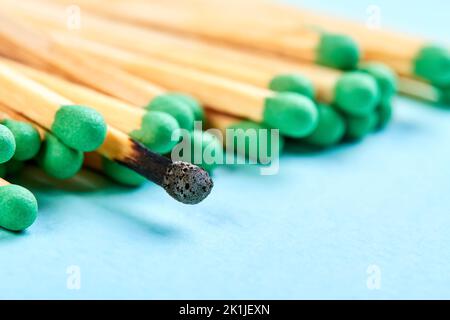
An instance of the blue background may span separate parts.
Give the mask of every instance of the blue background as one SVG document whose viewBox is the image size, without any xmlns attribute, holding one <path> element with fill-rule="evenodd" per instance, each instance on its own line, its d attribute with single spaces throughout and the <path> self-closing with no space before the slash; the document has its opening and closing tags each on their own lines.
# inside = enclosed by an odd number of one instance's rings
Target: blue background
<svg viewBox="0 0 450 320">
<path fill-rule="evenodd" d="M 347 145 L 322 153 L 302 154 L 291 150 L 282 156 L 279 175 L 261 177 L 256 167 L 218 169 L 215 175 L 215 188 L 211 196 L 199 206 L 186 206 L 176 203 L 159 188 L 150 184 L 136 190 L 125 189 L 111 184 L 99 176 L 86 172 L 69 182 L 54 182 L 43 179 L 35 168 L 28 168 L 21 180 L 35 192 L 40 204 L 40 214 L 36 223 L 26 232 L 19 235 L 0 230 L 0 298 L 67 298 L 230 299 L 367 298 L 450 298 L 450 183 L 450 112 L 399 97 L 395 104 L 395 120 L 385 131 L 372 135 L 359 144 Z M 440 41 L 448 40 L 450 6 L 448 1 L 411 2 L 407 1 L 311 1 L 302 1 L 308 7 L 321 9 L 361 20 L 365 19 L 367 5 L 374 4 L 380 6 L 383 25 L 419 33 Z M 66 285 L 68 277 L 67 268 L 72 265 L 80 266 L 81 290 L 69 290 Z M 371 291 L 366 284 L 369 265 L 377 265 L 381 273 L 381 288 Z"/>
</svg>

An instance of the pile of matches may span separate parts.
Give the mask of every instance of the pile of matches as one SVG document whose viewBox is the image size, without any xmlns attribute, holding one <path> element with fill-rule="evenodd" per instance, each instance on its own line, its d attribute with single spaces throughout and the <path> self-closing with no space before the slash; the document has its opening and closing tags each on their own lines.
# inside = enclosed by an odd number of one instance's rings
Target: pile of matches
<svg viewBox="0 0 450 320">
<path fill-rule="evenodd" d="M 426 40 L 389 31 L 368 29 L 364 25 L 265 0 L 112 0 L 0 0 L 0 175 L 6 179 L 18 172 L 26 161 L 32 161 L 51 177 L 65 179 L 73 177 L 84 166 L 102 173 L 116 182 L 131 186 L 139 186 L 147 179 L 161 186 L 176 200 L 193 205 L 207 197 L 213 186 L 210 174 L 217 164 L 204 161 L 176 161 L 170 155 L 183 139 L 174 132 L 188 132 L 192 139 L 189 145 L 193 150 L 209 150 L 216 156 L 230 153 L 253 159 L 249 144 L 241 148 L 197 127 L 193 123 L 205 121 L 205 128 L 215 128 L 217 132 L 232 131 L 241 136 L 248 130 L 277 130 L 277 149 L 282 150 L 284 138 L 319 148 L 332 147 L 344 141 L 360 141 L 369 133 L 383 129 L 392 117 L 392 97 L 398 92 L 435 103 L 450 102 L 450 53 L 446 48 L 429 44 Z M 28 190 L 0 178 L 0 226 L 10 230 L 24 230 L 36 220 L 38 202 Z M 257 147 L 269 145 L 272 136 L 258 136 Z M 262 162 L 261 152 L 253 161 Z M 190 160 L 199 152 L 193 151 Z"/>
</svg>

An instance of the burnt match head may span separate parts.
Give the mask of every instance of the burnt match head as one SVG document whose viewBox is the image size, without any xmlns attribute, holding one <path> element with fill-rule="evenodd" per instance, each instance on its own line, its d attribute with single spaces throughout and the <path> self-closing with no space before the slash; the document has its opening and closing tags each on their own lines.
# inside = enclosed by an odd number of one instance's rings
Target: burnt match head
<svg viewBox="0 0 450 320">
<path fill-rule="evenodd" d="M 199 167 L 186 162 L 177 161 L 172 163 L 168 166 L 164 176 L 162 185 L 167 192 L 174 198 L 183 203 L 188 204 L 197 204 L 207 197 L 211 191 L 213 186 L 213 182 L 209 175 L 206 171 Z"/>
</svg>

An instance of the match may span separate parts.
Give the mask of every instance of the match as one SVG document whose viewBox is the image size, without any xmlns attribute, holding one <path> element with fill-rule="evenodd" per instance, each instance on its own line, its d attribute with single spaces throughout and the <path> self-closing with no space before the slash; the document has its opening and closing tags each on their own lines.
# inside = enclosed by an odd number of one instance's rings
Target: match
<svg viewBox="0 0 450 320">
<path fill-rule="evenodd" d="M 0 105 L 0 111 L 2 116 L 6 117 L 8 122 L 15 122 L 17 127 L 27 130 L 32 133 L 33 140 L 37 138 L 37 141 L 33 141 L 29 144 L 23 144 L 27 142 L 25 139 L 20 140 L 16 139 L 18 146 L 22 145 L 21 148 L 26 149 L 27 145 L 33 149 L 33 143 L 39 147 L 33 157 L 26 159 L 22 159 L 22 161 L 36 158 L 37 162 L 44 172 L 53 178 L 62 179 L 68 179 L 76 175 L 82 167 L 84 155 L 81 151 L 75 150 L 65 145 L 56 137 L 50 132 L 37 124 L 31 122 L 25 117 L 4 106 Z M 21 136 L 25 135 L 22 131 Z"/>
<path fill-rule="evenodd" d="M 0 81 L 3 85 L 0 89 L 0 100 L 10 108 L 23 115 L 50 131 L 66 145 L 76 150 L 83 151 L 92 151 L 96 149 L 111 160 L 117 161 L 131 168 L 162 187 L 174 198 L 185 203 L 198 203 L 208 195 L 212 187 L 212 182 L 206 172 L 195 166 L 185 163 L 172 162 L 171 160 L 155 154 L 117 129 L 106 125 L 101 115 L 92 109 L 75 105 L 69 100 L 15 71 L 4 64 L 0 62 Z M 63 109 L 62 113 L 57 114 L 57 120 L 50 119 L 58 108 Z M 32 108 L 25 102 L 29 99 L 36 102 Z M 185 183 L 189 188 L 179 186 L 181 181 Z M 38 112 L 36 105 L 40 105 L 39 111 L 46 111 L 48 113 Z M 29 98 L 24 100 L 23 96 Z"/>
<path fill-rule="evenodd" d="M 78 33 L 86 38 L 105 43 L 143 54 L 170 62 L 193 68 L 263 88 L 269 88 L 276 91 L 289 91 L 299 93 L 313 98 L 315 88 L 317 100 L 324 103 L 335 103 L 351 114 L 362 115 L 375 107 L 378 94 L 372 79 L 361 75 L 342 75 L 338 72 L 296 61 L 289 63 L 284 59 L 244 51 L 182 38 L 141 28 L 126 24 L 114 22 L 87 14 L 84 14 L 84 28 Z M 106 51 L 116 53 L 116 60 L 124 59 L 128 53 L 128 59 L 137 59 L 136 55 L 130 57 L 129 52 L 115 50 L 111 47 L 104 47 L 78 39 L 72 35 L 66 32 L 53 35 L 65 44 L 80 48 L 90 47 L 90 52 L 96 54 L 103 59 Z M 58 22 L 59 15 L 54 7 L 47 10 L 36 8 L 32 12 L 25 10 L 16 10 L 30 21 L 34 21 L 36 26 L 53 30 L 62 30 L 62 24 Z M 142 37 L 151 40 L 151 42 L 141 42 Z M 373 71 L 377 75 L 385 71 Z"/>
<path fill-rule="evenodd" d="M 41 71 L 10 61 L 2 60 L 7 64 L 35 81 L 68 98 L 76 104 L 87 105 L 96 110 L 104 117 L 107 123 L 126 133 L 131 137 L 142 143 L 153 151 L 162 154 L 170 152 L 178 141 L 172 138 L 172 133 L 179 129 L 178 123 L 174 117 L 167 113 L 158 111 L 147 111 L 91 89 L 71 82 L 48 73 Z"/>
<path fill-rule="evenodd" d="M 180 127 L 191 130 L 194 117 L 191 105 L 186 105 L 186 97 L 180 99 L 180 95 L 169 94 L 163 89 L 149 82 L 136 77 L 120 69 L 102 62 L 92 57 L 87 59 L 75 50 L 68 49 L 59 45 L 44 33 L 37 32 L 22 22 L 12 20 L 7 17 L 3 17 L 0 26 L 0 40 L 4 45 L 3 55 L 14 60 L 18 60 L 39 69 L 50 70 L 64 76 L 117 98 L 152 111 L 161 111 L 171 114 L 179 123 Z M 13 50 L 20 50 L 20 55 L 10 55 Z M 52 48 L 49 52 L 48 48 Z"/>
<path fill-rule="evenodd" d="M 172 21 L 164 22 L 163 16 L 176 9 L 190 11 L 196 10 L 213 21 L 217 18 L 226 15 L 221 20 L 229 21 L 231 18 L 239 21 L 245 20 L 247 28 L 260 30 L 262 28 L 269 34 L 275 34 L 280 38 L 299 39 L 303 36 L 305 28 L 319 30 L 325 33 L 330 32 L 347 35 L 361 51 L 361 61 L 379 61 L 393 68 L 398 74 L 408 77 L 419 77 L 440 87 L 444 87 L 450 85 L 450 49 L 433 43 L 427 39 L 378 28 L 370 28 L 363 24 L 304 9 L 294 8 L 290 6 L 265 0 L 251 1 L 228 1 L 225 6 L 221 1 L 195 0 L 196 5 L 192 6 L 192 1 L 169 1 L 172 5 L 164 4 L 152 1 L 150 5 L 144 2 L 133 6 L 132 10 L 126 10 L 125 0 L 119 6 L 99 6 L 88 1 L 78 1 L 85 7 L 110 16 L 126 19 L 131 22 L 132 17 L 144 25 L 147 19 L 147 25 L 152 26 L 151 21 L 153 25 L 163 27 L 165 22 L 168 26 L 176 24 Z M 146 18 L 142 11 L 145 7 L 154 9 L 160 16 L 159 21 L 152 15 Z M 255 14 L 249 17 L 246 13 L 251 9 Z"/>
<path fill-rule="evenodd" d="M 293 93 L 275 93 L 271 91 L 228 79 L 163 61 L 140 56 L 129 52 L 85 40 L 77 41 L 64 41 L 64 45 L 71 47 L 76 46 L 78 50 L 116 64 L 134 74 L 158 83 L 171 90 L 185 92 L 190 94 L 209 107 L 218 111 L 231 114 L 236 116 L 250 119 L 256 122 L 263 122 L 274 128 L 278 128 L 283 135 L 294 137 L 301 137 L 310 133 L 316 125 L 317 111 L 315 104 L 307 97 Z"/>
<path fill-rule="evenodd" d="M 247 15 L 241 17 L 239 14 L 227 15 L 226 11 L 210 10 L 205 5 L 200 12 L 188 2 L 144 2 L 134 3 L 130 7 L 126 1 L 116 1 L 114 6 L 105 6 L 98 2 L 82 0 L 74 2 L 81 7 L 109 17 L 119 19 L 153 28 L 158 28 L 175 32 L 185 35 L 201 37 L 213 42 L 225 42 L 231 45 L 255 49 L 341 69 L 352 69 L 357 65 L 360 55 L 359 48 L 352 38 L 344 34 L 329 32 L 321 32 L 312 28 L 304 27 L 299 27 L 295 36 L 287 34 L 282 35 L 261 24 L 256 26 L 249 20 Z M 183 19 L 178 16 L 182 11 Z M 66 1 L 61 1 L 66 4 L 73 4 Z M 245 29 L 248 32 L 240 32 Z"/>
<path fill-rule="evenodd" d="M 232 53 L 239 57 L 239 62 L 227 60 L 228 54 L 217 54 L 217 52 L 208 55 L 191 53 L 186 55 L 185 51 L 181 48 L 169 50 L 167 54 L 153 54 L 154 51 L 147 50 L 147 57 L 142 55 L 85 40 L 78 39 L 69 35 L 55 35 L 60 42 L 80 50 L 85 50 L 98 58 L 107 59 L 113 63 L 118 63 L 131 72 L 156 82 L 161 80 L 152 75 L 153 71 L 150 66 L 150 62 L 156 62 L 160 58 L 169 63 L 178 64 L 184 67 L 197 69 L 209 75 L 219 75 L 223 78 L 253 85 L 262 89 L 269 89 L 280 92 L 291 92 L 314 98 L 323 103 L 332 103 L 341 107 L 343 111 L 356 115 L 366 114 L 374 109 L 379 99 L 379 91 L 373 78 L 359 72 L 343 73 L 318 66 L 284 61 L 276 58 L 238 52 Z M 251 117 L 244 114 L 236 114 L 229 110 L 221 109 L 219 111 L 237 115 L 243 117 Z M 392 94 L 392 88 L 388 87 L 388 82 L 382 88 Z M 187 88 L 177 86 L 176 89 L 187 91 Z M 173 84 L 165 82 L 162 84 L 168 87 Z M 372 68 L 364 73 L 371 75 Z M 142 61 L 139 67 L 137 61 Z M 163 60 L 158 63 L 163 64 Z"/>
<path fill-rule="evenodd" d="M 32 81 L 13 70 L 3 63 L 0 63 L 0 101 L 20 114 L 26 113 L 27 117 L 40 124 L 45 128 L 51 130 L 62 142 L 76 150 L 83 151 L 92 151 L 98 148 L 102 144 L 106 134 L 106 125 L 102 116 L 97 112 L 92 109 L 74 104 L 70 101 L 48 90 L 37 83 Z M 33 104 L 29 105 L 28 101 L 33 101 Z"/>
</svg>

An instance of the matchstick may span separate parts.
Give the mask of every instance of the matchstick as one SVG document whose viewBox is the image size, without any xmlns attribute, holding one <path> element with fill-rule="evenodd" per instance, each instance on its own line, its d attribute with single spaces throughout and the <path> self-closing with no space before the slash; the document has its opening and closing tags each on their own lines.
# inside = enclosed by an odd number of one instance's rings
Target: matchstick
<svg viewBox="0 0 450 320">
<path fill-rule="evenodd" d="M 152 152 L 142 145 L 117 129 L 101 122 L 102 137 L 101 144 L 97 150 L 109 159 L 123 164 L 161 186 L 173 197 L 181 202 L 194 204 L 203 200 L 210 193 L 212 186 L 212 182 L 207 173 L 203 170 L 193 165 L 181 162 L 173 162 Z M 64 117 L 55 121 L 49 119 L 54 113 L 47 111 L 60 105 L 73 106 L 72 102 L 22 75 L 0 62 L 0 91 L 0 99 L 5 105 L 32 120 L 46 129 L 51 131 L 64 143 L 70 147 L 84 145 L 88 135 L 93 139 L 97 136 L 84 128 L 71 127 L 79 120 L 77 114 Z M 30 108 L 27 101 L 34 101 L 34 105 L 40 108 Z M 90 117 L 96 124 L 100 116 L 94 115 Z M 81 139 L 81 145 L 77 140 Z"/>
<path fill-rule="evenodd" d="M 40 147 L 42 142 L 42 146 L 36 158 L 38 164 L 43 169 L 45 173 L 54 178 L 61 179 L 68 179 L 76 175 L 82 167 L 84 155 L 83 152 L 75 150 L 67 146 L 63 143 L 49 131 L 35 123 L 30 123 L 30 120 L 25 117 L 2 105 L 0 105 L 0 116 L 6 118 L 11 122 L 13 121 L 19 124 L 23 127 L 31 127 L 33 130 L 33 140 L 35 135 L 37 135 L 38 142 Z M 16 144 L 21 145 L 21 140 Z M 27 146 L 24 144 L 23 148 Z"/>
<path fill-rule="evenodd" d="M 315 97 L 318 101 L 337 104 L 345 111 L 351 114 L 361 115 L 373 110 L 379 98 L 379 91 L 373 78 L 359 73 L 343 73 L 317 66 L 300 63 L 283 62 L 275 58 L 262 58 L 252 55 L 236 53 L 242 61 L 238 63 L 228 60 L 224 56 L 195 54 L 187 55 L 180 53 L 178 57 L 184 57 L 182 61 L 175 57 L 174 52 L 169 56 L 161 54 L 141 57 L 147 61 L 155 57 L 164 59 L 171 63 L 183 64 L 183 66 L 201 69 L 209 74 L 214 74 L 237 81 L 254 85 L 261 89 L 266 88 L 280 92 L 292 92 L 304 95 L 308 97 Z M 128 65 L 129 70 L 138 74 L 137 67 Z M 138 62 L 138 56 L 134 54 L 133 59 Z M 260 62 L 255 69 L 258 57 Z M 62 40 L 61 36 L 60 41 L 68 41 L 69 39 Z M 108 51 L 112 52 L 112 47 Z M 150 74 L 150 70 L 146 75 Z M 237 116 L 245 116 L 240 114 Z"/>
<path fill-rule="evenodd" d="M 4 59 L 0 59 L 4 63 L 34 80 L 78 104 L 87 105 L 101 113 L 107 123 L 126 133 L 155 152 L 163 154 L 169 152 L 175 145 L 178 141 L 172 138 L 172 133 L 179 129 L 178 122 L 170 115 L 166 113 L 158 111 L 147 111 L 143 109 L 135 107 L 127 103 L 83 86 L 79 85 L 42 71 L 40 71 L 12 61 Z"/>
<path fill-rule="evenodd" d="M 72 48 L 76 46 L 78 51 L 86 54 L 93 55 L 98 58 L 116 64 L 134 74 L 158 83 L 169 89 L 190 93 L 203 103 L 213 109 L 240 117 L 248 118 L 256 122 L 264 122 L 270 126 L 280 129 L 281 134 L 294 137 L 301 137 L 310 133 L 316 125 L 317 113 L 315 105 L 309 98 L 293 93 L 277 93 L 206 73 L 193 69 L 138 55 L 122 50 L 82 39 L 75 42 L 56 39 L 60 44 Z"/>
<path fill-rule="evenodd" d="M 173 162 L 169 159 L 152 152 L 136 141 L 126 136 L 125 134 L 114 128 L 109 126 L 105 141 L 97 152 L 110 160 L 123 165 L 161 186 L 174 198 L 179 201 L 188 204 L 195 204 L 203 200 L 211 191 L 213 184 L 207 172 L 194 165 L 183 162 Z M 58 151 L 53 148 L 48 153 L 51 158 L 44 162 L 45 168 L 51 172 L 58 178 L 67 173 L 55 171 L 60 168 L 60 164 L 52 154 Z M 46 130 L 42 128 L 41 132 Z"/>
<path fill-rule="evenodd" d="M 222 47 L 207 45 L 192 41 L 188 42 L 172 37 L 127 25 L 114 23 L 90 16 L 85 17 L 83 31 L 79 33 L 88 38 L 122 47 L 130 50 L 144 53 L 150 56 L 161 58 L 190 67 L 194 67 L 202 70 L 263 88 L 268 88 L 278 91 L 291 91 L 309 96 L 313 95 L 314 88 L 316 88 L 316 97 L 319 101 L 327 103 L 335 103 L 340 106 L 346 111 L 358 115 L 369 112 L 375 107 L 378 96 L 373 80 L 361 75 L 345 76 L 338 72 L 316 66 L 295 62 L 290 63 L 274 57 L 266 57 L 255 54 L 246 53 Z M 34 21 L 41 26 L 45 25 L 51 29 L 58 29 L 58 22 L 47 15 L 34 15 L 27 15 L 28 20 Z M 83 47 L 83 42 L 69 34 L 53 33 L 59 41 L 77 48 Z M 103 52 L 107 49 L 91 42 L 91 53 L 95 53 L 104 58 Z M 124 59 L 124 52 L 108 47 L 108 51 L 113 52 L 117 59 Z M 143 38 L 148 38 L 152 40 L 151 44 L 139 40 Z"/>
<path fill-rule="evenodd" d="M 115 1 L 114 4 L 91 1 L 85 1 L 77 0 L 76 4 L 81 6 L 82 10 L 90 10 L 114 18 L 151 27 L 155 27 L 193 36 L 199 36 L 215 42 L 226 42 L 234 45 L 261 50 L 342 69 L 351 69 L 355 67 L 359 59 L 359 49 L 351 38 L 343 34 L 319 32 L 311 28 L 299 27 L 295 36 L 291 36 L 287 34 L 282 35 L 272 31 L 262 23 L 256 27 L 247 18 L 237 14 L 232 16 L 204 7 L 200 10 L 191 4 L 178 2 L 174 3 L 136 2 L 131 6 L 125 1 Z"/>
<path fill-rule="evenodd" d="M 373 80 L 361 75 L 343 75 L 338 72 L 316 66 L 295 62 L 290 62 L 274 57 L 264 56 L 254 53 L 244 52 L 221 46 L 213 45 L 156 32 L 126 24 L 114 22 L 84 13 L 83 18 L 83 27 L 77 34 L 89 39 L 101 42 L 162 59 L 189 67 L 193 67 L 239 81 L 247 83 L 263 88 L 269 88 L 276 91 L 289 91 L 299 93 L 311 97 L 315 90 L 317 101 L 336 104 L 351 114 L 360 115 L 369 112 L 375 108 L 378 96 Z M 34 21 L 36 26 L 50 30 L 62 30 L 62 23 L 58 20 L 61 15 L 56 7 L 46 7 L 20 10 L 16 8 L 18 14 L 26 17 L 27 21 Z M 61 33 L 54 34 L 60 41 L 74 45 L 77 41 L 73 34 Z M 388 81 L 381 81 L 381 88 L 387 90 L 389 95 L 394 91 L 386 85 Z M 109 51 L 113 51 L 118 58 L 123 57 L 123 51 L 114 51 L 110 46 Z M 372 67 L 367 70 L 369 74 L 375 76 L 380 75 L 379 71 L 372 72 Z M 97 47 L 97 51 L 101 53 L 102 49 Z M 388 94 L 381 92 L 382 97 Z M 140 41 L 145 38 L 150 41 Z M 91 45 L 91 49 L 96 47 Z"/>
<path fill-rule="evenodd" d="M 192 105 L 186 105 L 186 99 L 174 94 L 166 94 L 165 90 L 149 82 L 134 76 L 116 67 L 103 63 L 92 57 L 88 58 L 84 55 L 79 54 L 76 50 L 71 50 L 59 45 L 43 33 L 38 32 L 24 23 L 12 20 L 7 16 L 2 16 L 0 23 L 0 43 L 4 44 L 0 47 L 0 51 L 6 57 L 24 62 L 38 68 L 58 73 L 76 81 L 135 105 L 140 106 L 152 111 L 163 111 L 173 116 L 181 127 L 188 130 L 192 129 L 194 118 Z"/>
<path fill-rule="evenodd" d="M 249 15 L 246 19 L 254 28 L 264 27 L 277 33 L 281 37 L 286 34 L 290 36 L 301 36 L 302 30 L 305 26 L 338 32 L 351 36 L 360 45 L 363 61 L 379 61 L 388 65 L 401 75 L 407 77 L 420 77 L 440 87 L 447 87 L 450 83 L 450 50 L 445 47 L 431 43 L 430 41 L 417 36 L 413 36 L 380 28 L 371 28 L 363 24 L 321 13 L 270 1 L 227 1 L 225 5 L 219 1 L 196 1 L 196 9 L 204 6 L 213 7 L 216 12 L 226 14 L 226 7 L 233 8 L 234 16 L 251 11 L 253 15 Z"/>
<path fill-rule="evenodd" d="M 37 202 L 33 194 L 28 190 L 20 186 L 12 184 L 0 177 L 0 227 L 13 231 L 21 231 L 31 226 L 36 219 L 38 211 L 38 207 Z"/>
<path fill-rule="evenodd" d="M 43 127 L 50 130 L 63 142 L 67 145 L 79 151 L 92 151 L 99 147 L 105 138 L 106 130 L 106 125 L 102 117 L 99 113 L 92 109 L 76 105 L 69 100 L 50 91 L 46 88 L 31 80 L 23 76 L 3 63 L 0 63 L 0 101 L 4 104 L 21 114 L 26 113 L 29 118 L 38 123 L 42 124 Z"/>
</svg>

